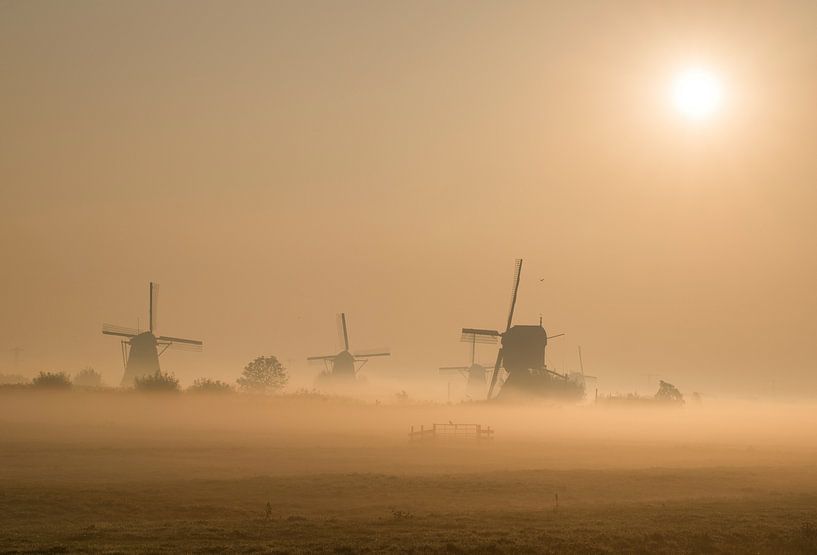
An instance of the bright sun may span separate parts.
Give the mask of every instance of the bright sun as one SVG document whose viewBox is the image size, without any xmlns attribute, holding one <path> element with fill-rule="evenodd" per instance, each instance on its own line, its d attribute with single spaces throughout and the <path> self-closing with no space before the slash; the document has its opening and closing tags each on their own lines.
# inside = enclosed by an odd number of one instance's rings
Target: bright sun
<svg viewBox="0 0 817 555">
<path fill-rule="evenodd" d="M 723 98 L 723 92 L 721 82 L 715 74 L 705 69 L 696 68 L 685 70 L 677 74 L 672 84 L 671 94 L 673 103 L 677 110 L 687 118 L 695 120 L 705 120 L 712 116 L 721 106 Z"/>
</svg>

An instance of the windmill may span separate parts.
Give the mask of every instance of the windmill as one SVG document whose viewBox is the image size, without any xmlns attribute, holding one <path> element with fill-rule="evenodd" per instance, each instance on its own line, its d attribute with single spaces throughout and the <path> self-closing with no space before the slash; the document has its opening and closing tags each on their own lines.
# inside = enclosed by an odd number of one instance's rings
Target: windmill
<svg viewBox="0 0 817 555">
<path fill-rule="evenodd" d="M 135 379 L 160 371 L 159 358 L 168 348 L 196 351 L 200 351 L 203 345 L 201 341 L 168 336 L 155 336 L 158 298 L 158 285 L 150 281 L 149 290 L 149 329 L 146 331 L 109 324 L 103 324 L 102 334 L 127 338 L 121 341 L 122 347 L 123 364 L 125 369 L 121 384 L 123 386 L 130 386 L 134 384 Z"/>
<path fill-rule="evenodd" d="M 471 335 L 501 340 L 488 392 L 488 399 L 492 398 L 502 367 L 507 371 L 507 377 L 498 396 L 503 397 L 526 396 L 552 396 L 581 397 L 584 392 L 583 385 L 576 383 L 567 376 L 548 369 L 545 363 L 545 350 L 548 340 L 565 334 L 560 334 L 548 337 L 540 319 L 539 325 L 513 325 L 513 317 L 518 294 L 523 259 L 517 259 L 515 265 L 510 311 L 507 319 L 505 331 L 469 328 L 462 328 L 463 336 Z"/>
<path fill-rule="evenodd" d="M 372 357 L 390 356 L 389 350 L 360 351 L 350 352 L 348 327 L 345 313 L 341 313 L 338 317 L 338 334 L 343 350 L 336 354 L 330 355 L 308 357 L 307 360 L 312 363 L 322 363 L 326 369 L 318 378 L 328 379 L 339 382 L 354 382 L 359 371 Z"/>
<path fill-rule="evenodd" d="M 584 370 L 582 352 L 581 346 L 577 347 L 578 354 L 579 368 L 580 368 L 579 372 L 571 372 L 570 377 L 575 381 L 583 384 L 586 386 L 588 381 L 592 381 L 596 384 L 598 380 L 597 376 L 594 376 L 585 374 Z"/>
<path fill-rule="evenodd" d="M 491 371 L 489 367 L 476 363 L 475 359 L 476 347 L 476 343 L 497 344 L 497 338 L 493 336 L 485 336 L 472 333 L 463 333 L 460 340 L 463 342 L 471 343 L 471 362 L 470 366 L 462 366 L 440 367 L 439 372 L 444 375 L 461 374 L 467 378 L 467 390 L 469 395 L 474 398 L 483 396 L 484 395 L 487 382 L 486 377 L 487 373 Z"/>
</svg>

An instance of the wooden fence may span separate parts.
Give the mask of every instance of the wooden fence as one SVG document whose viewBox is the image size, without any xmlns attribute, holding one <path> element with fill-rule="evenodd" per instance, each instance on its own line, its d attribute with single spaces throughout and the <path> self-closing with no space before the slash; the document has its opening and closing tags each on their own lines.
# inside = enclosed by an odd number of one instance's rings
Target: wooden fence
<svg viewBox="0 0 817 555">
<path fill-rule="evenodd" d="M 418 428 L 412 425 L 409 435 L 410 441 L 447 440 L 472 440 L 479 441 L 493 439 L 494 432 L 491 427 L 478 424 L 457 424 L 450 423 L 446 424 L 432 424 L 430 427 L 422 425 Z"/>
</svg>

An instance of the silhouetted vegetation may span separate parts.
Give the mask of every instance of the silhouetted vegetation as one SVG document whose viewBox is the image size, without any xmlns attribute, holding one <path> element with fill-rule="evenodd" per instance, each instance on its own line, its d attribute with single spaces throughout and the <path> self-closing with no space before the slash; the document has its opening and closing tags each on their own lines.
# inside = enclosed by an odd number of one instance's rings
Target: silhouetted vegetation
<svg viewBox="0 0 817 555">
<path fill-rule="evenodd" d="M 288 375 L 286 369 L 278 360 L 275 356 L 259 356 L 245 366 L 241 377 L 236 381 L 243 390 L 262 393 L 280 391 L 288 383 Z"/>
<path fill-rule="evenodd" d="M 65 372 L 40 372 L 38 376 L 33 379 L 32 384 L 36 389 L 67 390 L 71 389 L 72 385 L 70 377 Z"/>
<path fill-rule="evenodd" d="M 134 386 L 137 391 L 148 392 L 180 392 L 179 380 L 175 376 L 157 370 L 154 374 L 135 378 Z"/>
<path fill-rule="evenodd" d="M 82 387 L 101 387 L 103 383 L 101 374 L 91 367 L 86 367 L 75 376 L 73 381 L 74 385 Z"/>
<path fill-rule="evenodd" d="M 659 389 L 655 396 L 655 400 L 661 401 L 682 404 L 684 403 L 683 396 L 677 388 L 673 384 L 660 380 Z"/>
<path fill-rule="evenodd" d="M 197 378 L 190 387 L 187 388 L 187 391 L 193 393 L 217 393 L 221 394 L 226 393 L 231 393 L 234 391 L 233 386 L 220 380 L 215 380 L 208 378 Z"/>
</svg>

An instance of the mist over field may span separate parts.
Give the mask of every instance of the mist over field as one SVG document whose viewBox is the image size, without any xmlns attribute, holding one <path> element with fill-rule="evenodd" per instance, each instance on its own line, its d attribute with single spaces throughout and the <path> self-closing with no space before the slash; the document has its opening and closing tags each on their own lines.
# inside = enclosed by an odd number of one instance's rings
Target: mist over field
<svg viewBox="0 0 817 555">
<path fill-rule="evenodd" d="M 817 3 L 798 0 L 549 0 L 438 0 L 387 2 L 380 0 L 0 0 L 0 555 L 7 553 L 764 553 L 817 553 L 817 92 Z"/>
<path fill-rule="evenodd" d="M 680 407 L 614 407 L 595 404 L 572 406 L 536 403 L 516 407 L 482 402 L 450 404 L 396 400 L 373 402 L 307 393 L 272 397 L 259 395 L 145 394 L 123 391 L 5 392 L 0 403 L 0 445 L 2 449 L 0 513 L 5 549 L 210 551 L 214 550 L 400 552 L 494 551 L 585 552 L 629 551 L 676 552 L 725 551 L 808 552 L 814 548 L 813 524 L 817 515 L 817 408 L 811 403 L 716 401 Z M 435 424 L 479 423 L 495 430 L 491 440 L 408 441 L 410 428 Z"/>
</svg>

